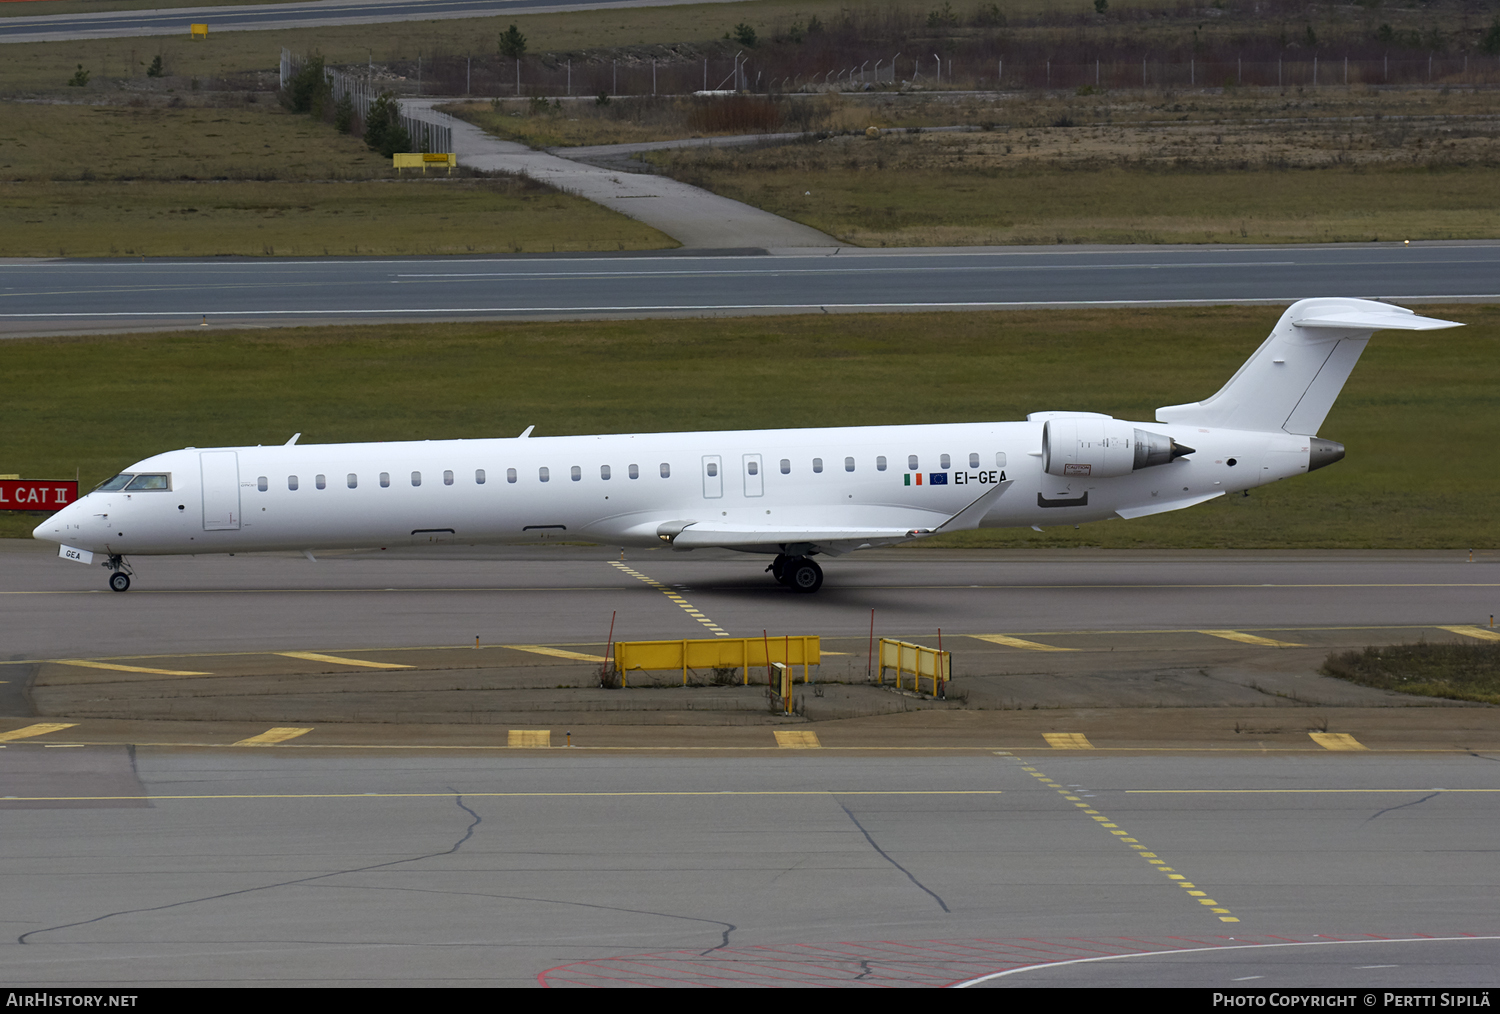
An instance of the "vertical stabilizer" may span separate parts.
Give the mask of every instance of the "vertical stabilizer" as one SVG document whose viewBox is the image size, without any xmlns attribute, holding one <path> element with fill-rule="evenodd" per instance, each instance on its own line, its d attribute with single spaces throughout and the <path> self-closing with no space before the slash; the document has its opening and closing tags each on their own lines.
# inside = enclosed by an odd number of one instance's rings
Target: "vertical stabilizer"
<svg viewBox="0 0 1500 1014">
<path fill-rule="evenodd" d="M 1373 301 L 1348 298 L 1320 298 L 1299 301 L 1287 309 L 1268 338 L 1219 392 L 1201 402 L 1158 408 L 1155 419 L 1160 422 L 1266 432 L 1281 430 L 1292 434 L 1316 435 L 1373 332 L 1385 329 L 1424 330 L 1463 326 L 1453 322 L 1418 316 L 1411 310 Z"/>
</svg>

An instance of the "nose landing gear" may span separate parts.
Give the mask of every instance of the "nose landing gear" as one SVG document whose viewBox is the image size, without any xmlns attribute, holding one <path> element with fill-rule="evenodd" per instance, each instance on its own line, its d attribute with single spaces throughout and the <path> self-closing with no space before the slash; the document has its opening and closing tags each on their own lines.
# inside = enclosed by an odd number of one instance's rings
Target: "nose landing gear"
<svg viewBox="0 0 1500 1014">
<path fill-rule="evenodd" d="M 766 568 L 779 583 L 799 593 L 812 593 L 818 591 L 823 582 L 823 574 L 819 565 L 807 557 L 794 557 L 783 554 L 777 556 L 771 565 Z"/>
<path fill-rule="evenodd" d="M 103 564 L 104 567 L 112 572 L 108 580 L 108 585 L 113 592 L 126 592 L 130 587 L 132 570 L 122 556 L 117 554 L 111 554 Z"/>
</svg>

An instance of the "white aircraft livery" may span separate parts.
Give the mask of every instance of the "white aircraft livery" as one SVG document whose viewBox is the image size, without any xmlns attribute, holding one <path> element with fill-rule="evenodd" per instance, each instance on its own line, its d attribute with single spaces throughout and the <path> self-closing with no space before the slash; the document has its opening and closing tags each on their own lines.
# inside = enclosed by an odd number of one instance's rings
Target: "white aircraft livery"
<svg viewBox="0 0 1500 1014">
<path fill-rule="evenodd" d="M 1046 411 L 1017 422 L 543 437 L 438 441 L 326 444 L 179 449 L 139 461 L 38 525 L 33 536 L 60 544 L 59 556 L 88 564 L 99 553 L 115 592 L 130 588 L 129 556 L 384 547 L 449 543 L 496 544 L 566 539 L 622 546 L 718 547 L 773 556 L 773 577 L 796 592 L 815 592 L 824 579 L 816 558 L 980 527 L 1069 525 L 1115 517 L 1130 519 L 1184 508 L 1323 467 L 1344 457 L 1343 445 L 1315 436 L 1372 334 L 1381 329 L 1422 330 L 1461 326 L 1380 302 L 1343 298 L 1298 301 L 1283 314 L 1270 336 L 1219 392 L 1202 401 L 1159 408 L 1154 422 L 1131 422 L 1092 412 Z"/>
</svg>

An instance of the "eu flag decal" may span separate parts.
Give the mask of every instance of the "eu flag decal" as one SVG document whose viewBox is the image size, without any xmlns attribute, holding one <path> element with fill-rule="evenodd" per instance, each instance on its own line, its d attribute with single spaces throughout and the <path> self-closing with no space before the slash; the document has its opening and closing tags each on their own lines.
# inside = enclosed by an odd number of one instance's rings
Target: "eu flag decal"
<svg viewBox="0 0 1500 1014">
<path fill-rule="evenodd" d="M 930 473 L 928 479 L 929 485 L 935 486 L 938 485 L 946 485 L 948 482 L 948 473 L 937 472 L 939 473 Z"/>
</svg>

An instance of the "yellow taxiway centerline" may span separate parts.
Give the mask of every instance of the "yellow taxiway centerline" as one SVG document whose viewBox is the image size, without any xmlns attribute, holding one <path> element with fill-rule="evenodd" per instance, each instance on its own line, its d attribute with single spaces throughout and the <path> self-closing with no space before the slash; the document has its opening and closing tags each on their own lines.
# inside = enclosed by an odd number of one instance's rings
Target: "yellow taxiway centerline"
<svg viewBox="0 0 1500 1014">
<path fill-rule="evenodd" d="M 205 794 L 106 796 L 6 797 L 6 801 L 79 801 L 134 800 L 161 801 L 282 799 L 288 800 L 377 799 L 451 799 L 459 795 L 467 799 L 484 798 L 613 798 L 646 797 L 731 797 L 754 796 L 813 797 L 857 796 L 997 796 L 1003 793 L 998 790 L 727 790 L 723 791 L 589 791 L 567 792 L 515 792 L 339 793 L 295 794 Z"/>
</svg>

